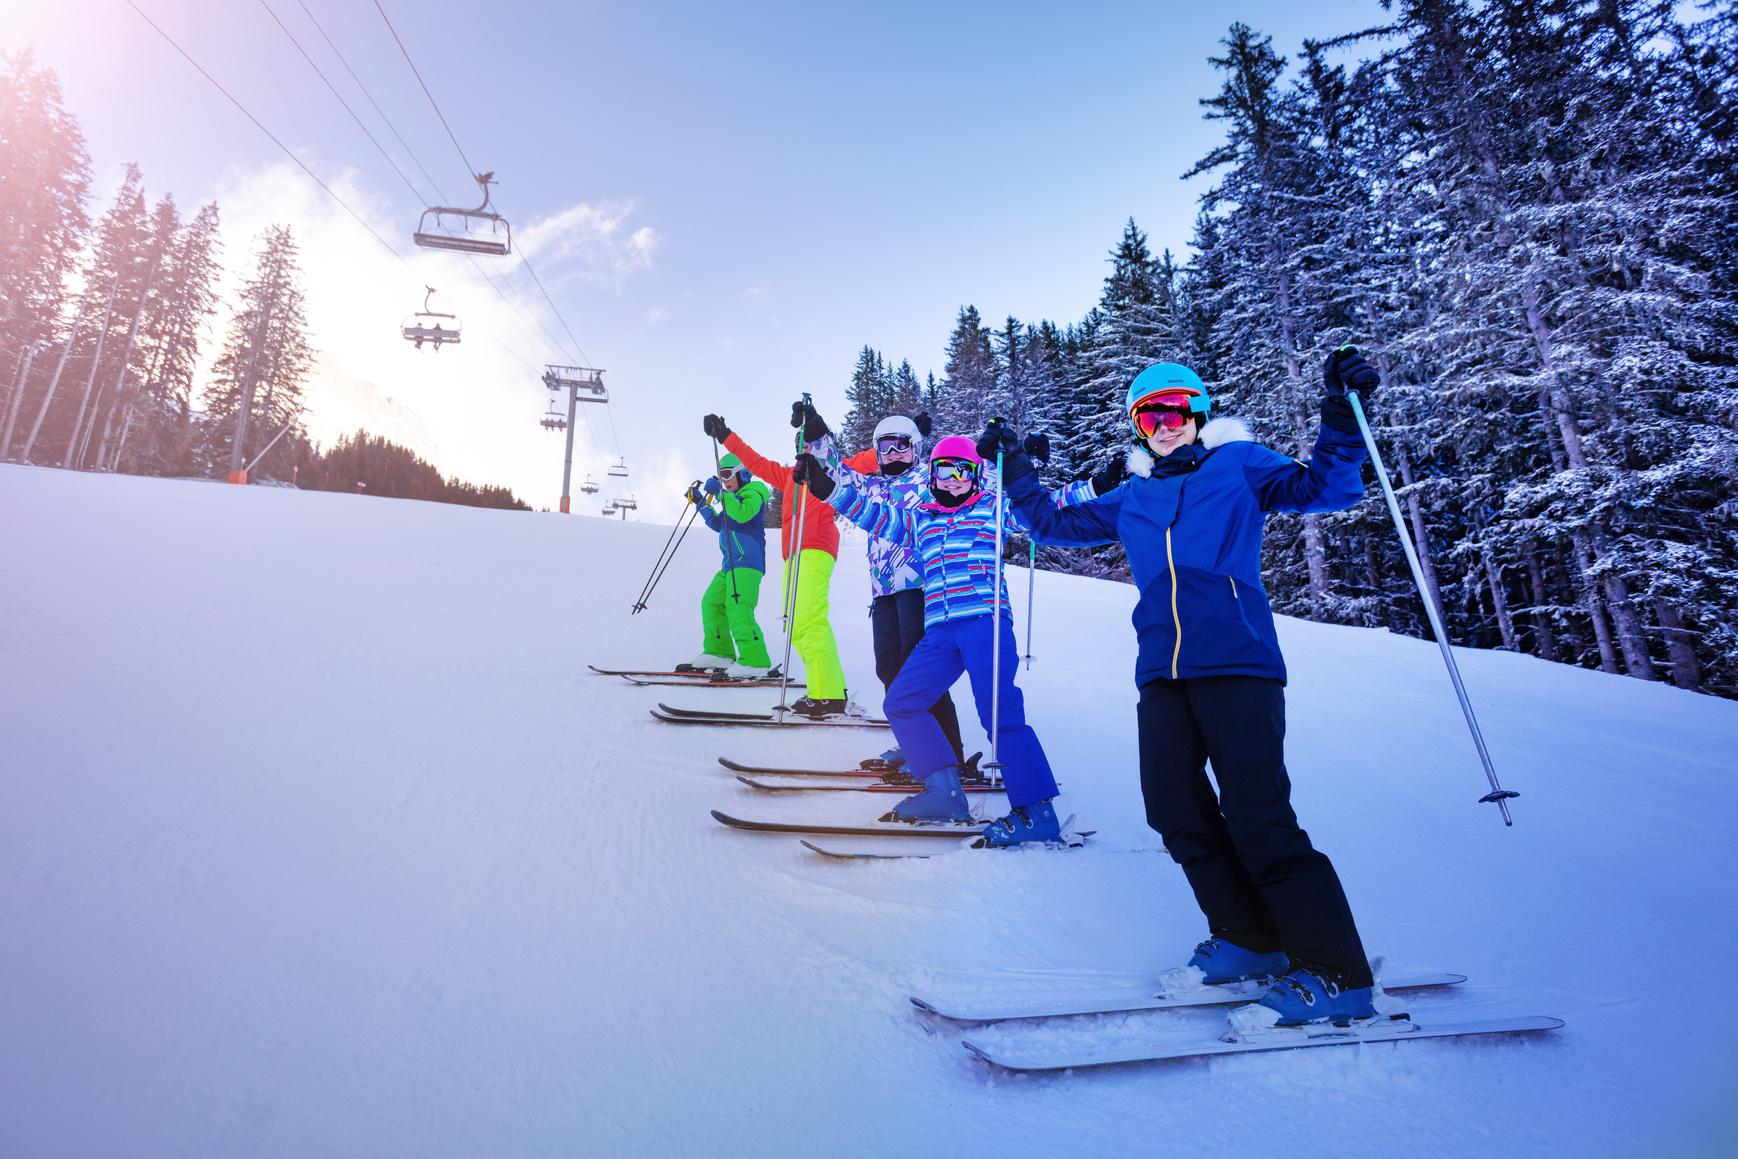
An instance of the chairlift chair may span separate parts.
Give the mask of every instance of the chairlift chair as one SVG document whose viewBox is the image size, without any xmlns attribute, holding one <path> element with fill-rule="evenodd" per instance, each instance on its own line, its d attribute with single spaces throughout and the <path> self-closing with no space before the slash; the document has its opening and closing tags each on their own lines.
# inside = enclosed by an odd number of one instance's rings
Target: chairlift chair
<svg viewBox="0 0 1738 1159">
<path fill-rule="evenodd" d="M 402 335 L 405 340 L 413 342 L 419 351 L 425 341 L 432 342 L 437 353 L 443 343 L 457 345 L 461 343 L 462 323 L 454 314 L 431 311 L 430 299 L 435 291 L 430 287 L 426 287 L 425 300 L 423 309 L 405 318 L 401 326 Z M 443 326 L 442 319 L 448 323 Z"/>
<path fill-rule="evenodd" d="M 449 207 L 430 207 L 423 212 L 413 239 L 422 248 L 505 257 L 511 250 L 510 224 L 500 215 L 489 209 L 490 198 L 488 186 L 494 182 L 491 172 L 474 176 L 484 193 L 484 202 L 474 210 Z"/>
<path fill-rule="evenodd" d="M 567 418 L 558 412 L 551 402 L 549 412 L 540 418 L 540 423 L 545 429 L 553 431 L 565 430 L 567 426 Z"/>
<path fill-rule="evenodd" d="M 608 469 L 608 475 L 615 477 L 628 477 L 629 471 L 625 463 L 625 457 L 619 457 Z"/>
<path fill-rule="evenodd" d="M 588 473 L 580 488 L 581 492 L 589 495 L 598 493 L 599 487 L 591 478 Z"/>
</svg>

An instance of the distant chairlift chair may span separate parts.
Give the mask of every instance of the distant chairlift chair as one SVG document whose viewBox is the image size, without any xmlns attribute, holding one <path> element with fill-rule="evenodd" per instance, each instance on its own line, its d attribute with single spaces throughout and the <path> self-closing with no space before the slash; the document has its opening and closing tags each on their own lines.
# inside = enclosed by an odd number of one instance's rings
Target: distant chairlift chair
<svg viewBox="0 0 1738 1159">
<path fill-rule="evenodd" d="M 425 301 L 423 310 L 406 317 L 401 327 L 403 339 L 413 342 L 419 351 L 425 341 L 432 342 L 437 354 L 442 344 L 457 345 L 461 343 L 462 323 L 454 314 L 431 311 L 430 299 L 435 291 L 430 287 L 425 287 Z M 445 319 L 451 324 L 443 326 L 440 319 Z"/>
<path fill-rule="evenodd" d="M 581 492 L 589 495 L 598 493 L 599 487 L 588 474 L 580 488 Z"/>
<path fill-rule="evenodd" d="M 494 182 L 491 172 L 474 176 L 484 193 L 484 202 L 474 210 L 448 207 L 430 207 L 423 212 L 413 239 L 422 248 L 504 257 L 511 252 L 511 226 L 503 217 L 489 210 L 490 196 L 488 186 Z"/>
<path fill-rule="evenodd" d="M 625 457 L 619 457 L 608 469 L 608 475 L 615 477 L 629 477 L 629 471 L 625 463 Z"/>
<path fill-rule="evenodd" d="M 540 418 L 540 423 L 545 429 L 553 431 L 565 430 L 567 426 L 567 419 L 555 409 L 553 402 L 551 402 L 549 411 Z"/>
</svg>

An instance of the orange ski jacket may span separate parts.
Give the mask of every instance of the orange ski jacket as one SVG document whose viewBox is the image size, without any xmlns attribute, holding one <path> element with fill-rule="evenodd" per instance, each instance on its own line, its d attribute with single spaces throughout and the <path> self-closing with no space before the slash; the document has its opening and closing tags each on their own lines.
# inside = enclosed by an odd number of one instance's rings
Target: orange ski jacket
<svg viewBox="0 0 1738 1159">
<path fill-rule="evenodd" d="M 748 467 L 755 477 L 780 490 L 786 498 L 781 523 L 781 550 L 788 561 L 793 555 L 792 542 L 795 536 L 799 513 L 789 501 L 793 490 L 791 477 L 793 468 L 765 458 L 752 449 L 733 431 L 723 444 Z M 837 559 L 840 537 L 836 522 L 836 513 L 830 505 L 814 497 L 807 488 L 803 488 L 803 541 L 800 548 L 822 550 Z"/>
</svg>

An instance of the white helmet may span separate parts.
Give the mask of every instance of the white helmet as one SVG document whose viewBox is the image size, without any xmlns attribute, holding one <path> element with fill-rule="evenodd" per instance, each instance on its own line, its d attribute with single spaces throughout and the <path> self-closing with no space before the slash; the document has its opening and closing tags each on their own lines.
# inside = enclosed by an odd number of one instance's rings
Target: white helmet
<svg viewBox="0 0 1738 1159">
<path fill-rule="evenodd" d="M 885 417 L 876 427 L 873 434 L 873 439 L 878 439 L 885 435 L 903 435 L 909 438 L 915 447 L 921 439 L 920 430 L 912 419 L 903 415 L 896 414 Z"/>
</svg>

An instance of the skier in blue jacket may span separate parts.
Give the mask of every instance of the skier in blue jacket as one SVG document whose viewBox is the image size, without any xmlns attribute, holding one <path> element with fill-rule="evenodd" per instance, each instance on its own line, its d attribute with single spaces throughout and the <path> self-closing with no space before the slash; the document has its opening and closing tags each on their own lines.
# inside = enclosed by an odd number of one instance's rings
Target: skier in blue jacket
<svg viewBox="0 0 1738 1159">
<path fill-rule="evenodd" d="M 1344 509 L 1361 498 L 1364 449 L 1344 388 L 1348 383 L 1367 397 L 1378 386 L 1376 373 L 1349 346 L 1328 357 L 1319 435 L 1311 458 L 1301 462 L 1258 445 L 1238 420 L 1206 421 L 1211 403 L 1198 375 L 1174 362 L 1148 367 L 1133 380 L 1125 400 L 1140 446 L 1110 466 L 1105 484 L 1127 479 L 1089 503 L 1058 510 L 1046 501 L 1028 460 L 1007 444 L 1003 484 L 1038 542 L 1066 547 L 1122 542 L 1141 593 L 1133 618 L 1139 646 L 1136 675 L 1142 788 L 1149 822 L 1182 866 L 1210 927 L 1188 964 L 1161 979 L 1167 990 L 1204 985 L 1271 982 L 1261 1000 L 1285 1024 L 1373 1017 L 1372 977 L 1347 899 L 1333 866 L 1296 823 L 1283 756 L 1285 669 L 1260 573 L 1260 546 L 1267 511 L 1318 512 Z M 1219 795 L 1204 770 L 1210 760 Z"/>
<path fill-rule="evenodd" d="M 1013 684 L 1019 657 L 1005 585 L 1001 588 L 1001 622 L 992 622 L 996 596 L 996 496 L 982 485 L 983 460 L 971 438 L 954 435 L 937 443 L 928 466 L 928 496 L 874 499 L 852 480 L 858 476 L 843 471 L 836 481 L 812 453 L 799 456 L 799 478 L 816 495 L 873 536 L 912 548 L 922 564 L 925 632 L 889 688 L 884 707 L 912 776 L 921 780 L 923 791 L 897 804 L 887 818 L 916 822 L 969 820 L 971 815 L 961 785 L 958 757 L 929 710 L 962 673 L 969 675 L 980 720 L 987 733 L 995 729 L 1011 813 L 987 827 L 976 845 L 1004 846 L 1064 840 L 1052 801 L 1059 791 L 1036 733 L 1025 721 L 1020 690 Z M 1000 672 L 993 663 L 995 634 L 1002 633 Z M 992 724 L 992 694 L 998 683 L 1000 720 Z M 1006 528 L 1023 533 L 1024 525 L 1009 511 Z"/>
</svg>

